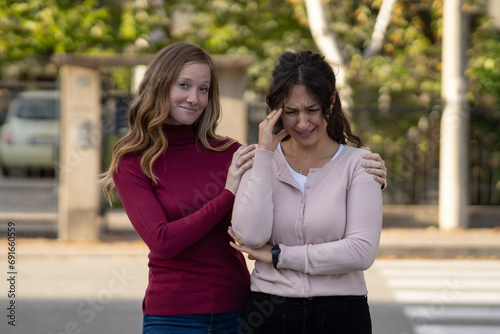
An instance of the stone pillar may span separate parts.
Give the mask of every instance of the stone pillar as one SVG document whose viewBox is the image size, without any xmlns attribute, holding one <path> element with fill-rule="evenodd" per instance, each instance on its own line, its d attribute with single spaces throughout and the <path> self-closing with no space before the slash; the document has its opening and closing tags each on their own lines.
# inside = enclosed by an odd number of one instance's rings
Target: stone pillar
<svg viewBox="0 0 500 334">
<path fill-rule="evenodd" d="M 58 238 L 66 240 L 83 239 L 90 240 L 98 239 L 100 228 L 98 187 L 97 181 L 100 170 L 101 131 L 100 126 L 101 117 L 100 102 L 100 80 L 98 71 L 94 69 L 66 64 L 61 66 L 60 77 L 61 100 L 60 105 L 61 123 L 59 175 L 58 230 Z"/>
<path fill-rule="evenodd" d="M 252 56 L 214 55 L 212 57 L 216 66 L 219 82 L 219 90 L 222 108 L 222 118 L 217 131 L 219 135 L 227 136 L 232 138 L 243 144 L 247 142 L 247 131 L 248 127 L 247 114 L 247 104 L 244 99 L 243 95 L 246 87 L 246 78 L 245 73 L 246 69 L 254 60 Z"/>
</svg>

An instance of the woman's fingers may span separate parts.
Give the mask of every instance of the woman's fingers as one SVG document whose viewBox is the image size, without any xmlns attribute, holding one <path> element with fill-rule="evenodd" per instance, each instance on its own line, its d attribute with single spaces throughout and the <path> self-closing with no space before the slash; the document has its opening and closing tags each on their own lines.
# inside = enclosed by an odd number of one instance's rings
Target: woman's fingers
<svg viewBox="0 0 500 334">
<path fill-rule="evenodd" d="M 259 125 L 259 131 L 266 130 L 266 129 L 271 131 L 271 134 L 274 126 L 279 118 L 279 115 L 281 115 L 281 107 L 280 109 L 274 110 L 269 114 L 265 117 L 265 118 Z"/>
<path fill-rule="evenodd" d="M 363 163 L 363 167 L 374 169 L 378 169 L 382 171 L 383 172 L 387 172 L 387 170 L 385 166 L 385 161 L 381 158 L 379 154 L 375 153 L 367 153 L 363 155 L 363 159 L 364 158 L 368 160 Z"/>
<path fill-rule="evenodd" d="M 247 165 L 245 164 L 253 162 L 253 158 L 255 154 L 256 145 L 243 145 L 234 153 L 233 158 L 233 166 L 237 169 L 239 169 L 244 166 L 245 167 L 243 171 L 249 168 L 252 165 Z"/>
<path fill-rule="evenodd" d="M 362 146 L 361 148 L 366 150 L 370 152 L 371 152 L 371 149 L 368 147 Z"/>
<path fill-rule="evenodd" d="M 229 190 L 234 194 L 236 194 L 241 178 L 241 177 L 246 170 L 253 166 L 253 157 L 255 154 L 255 145 L 243 145 L 234 152 L 232 160 L 228 170 L 226 181 L 225 188 Z"/>
<path fill-rule="evenodd" d="M 363 154 L 363 157 L 368 160 L 363 163 L 363 167 L 365 167 L 367 172 L 374 175 L 374 179 L 381 184 L 383 188 L 387 187 L 387 169 L 385 165 L 385 162 L 378 153 L 370 153 Z M 368 149 L 370 148 L 365 148 Z"/>
<path fill-rule="evenodd" d="M 274 127 L 274 126 L 278 120 L 281 115 L 283 111 L 283 108 L 279 108 L 274 110 L 267 116 L 267 119 L 269 119 L 269 123 Z"/>
<path fill-rule="evenodd" d="M 276 135 L 273 134 L 273 130 L 275 125 L 282 113 L 283 109 L 279 108 L 274 110 L 260 123 L 259 128 L 259 148 L 271 151 L 275 150 L 279 142 L 285 137 L 286 137 L 287 133 L 282 131 Z"/>
<path fill-rule="evenodd" d="M 230 245 L 234 248 L 240 251 L 244 252 L 248 252 L 248 250 L 244 244 L 241 241 L 234 233 L 231 226 L 229 226 L 228 230 L 228 234 L 233 238 L 234 242 L 230 242 Z"/>
<path fill-rule="evenodd" d="M 240 239 L 235 235 L 233 230 L 231 226 L 229 226 L 228 229 L 228 233 L 238 244 L 242 244 Z"/>
</svg>

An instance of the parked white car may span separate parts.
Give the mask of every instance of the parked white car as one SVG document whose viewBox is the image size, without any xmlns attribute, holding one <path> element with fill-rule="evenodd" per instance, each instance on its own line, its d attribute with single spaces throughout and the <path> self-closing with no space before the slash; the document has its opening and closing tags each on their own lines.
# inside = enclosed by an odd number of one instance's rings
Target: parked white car
<svg viewBox="0 0 500 334">
<path fill-rule="evenodd" d="M 59 134 L 59 91 L 29 91 L 18 94 L 12 101 L 6 114 L 5 122 L 0 128 L 0 167 L 4 175 L 8 176 L 13 169 L 34 170 L 50 170 L 54 172 L 58 158 Z"/>
</svg>

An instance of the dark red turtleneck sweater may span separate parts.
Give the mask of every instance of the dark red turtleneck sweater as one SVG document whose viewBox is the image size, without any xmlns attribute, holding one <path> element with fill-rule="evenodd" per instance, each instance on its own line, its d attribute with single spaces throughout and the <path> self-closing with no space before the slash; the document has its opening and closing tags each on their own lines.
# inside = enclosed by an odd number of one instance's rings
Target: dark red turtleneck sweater
<svg viewBox="0 0 500 334">
<path fill-rule="evenodd" d="M 121 200 L 129 218 L 137 232 L 149 247 L 149 281 L 143 304 L 143 312 L 152 315 L 211 314 L 244 311 L 249 293 L 249 275 L 243 255 L 229 245 L 230 238 L 226 231 L 230 224 L 234 195 L 228 190 L 224 189 L 227 173 L 233 154 L 240 145 L 235 144 L 225 151 L 219 152 L 208 150 L 199 142 L 191 126 L 176 126 L 166 125 L 165 129 L 169 142 L 167 150 L 154 164 L 154 173 L 159 179 L 156 185 L 140 169 L 140 154 L 135 154 L 124 157 L 120 162 L 114 180 Z"/>
</svg>

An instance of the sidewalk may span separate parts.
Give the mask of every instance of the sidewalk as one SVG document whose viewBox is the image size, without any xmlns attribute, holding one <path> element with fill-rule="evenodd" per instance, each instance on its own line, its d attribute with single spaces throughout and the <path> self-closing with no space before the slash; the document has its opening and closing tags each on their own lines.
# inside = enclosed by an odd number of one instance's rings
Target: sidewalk
<svg viewBox="0 0 500 334">
<path fill-rule="evenodd" d="M 500 258 L 500 228 L 480 228 L 457 230 L 444 232 L 434 227 L 426 228 L 384 228 L 382 232 L 378 255 L 382 258 L 408 258 L 412 257 L 429 258 Z M 127 231 L 122 233 L 118 232 L 109 233 L 103 236 L 102 240 L 96 241 L 64 241 L 47 238 L 18 238 L 17 243 L 18 254 L 34 255 L 51 254 L 74 255 L 121 255 L 140 256 L 148 254 L 148 249 L 135 232 Z M 6 247 L 6 240 L 4 236 L 0 240 L 0 247 Z"/>
<path fill-rule="evenodd" d="M 34 238 L 20 237 L 16 239 L 15 259 L 16 299 L 7 300 L 8 282 L 4 279 L 0 289 L 4 295 L 0 299 L 4 311 L 0 325 L 0 333 L 39 333 L 43 334 L 76 333 L 134 334 L 140 332 L 142 320 L 141 303 L 147 283 L 147 259 L 148 249 L 138 236 L 129 231 L 121 233 L 113 231 L 98 241 L 64 241 L 52 238 Z M 500 259 L 500 228 L 460 230 L 445 233 L 433 228 L 387 228 L 382 230 L 379 259 L 404 258 L 457 259 Z M 374 334 L 386 334 L 387 323 L 397 327 L 400 334 L 409 328 L 396 325 L 408 322 L 398 306 L 387 301 L 394 297 L 373 269 L 366 276 L 372 287 Z M 12 300 L 16 303 L 16 328 L 8 326 L 7 307 Z M 7 269 L 7 237 L 1 236 L 0 241 L 0 260 Z M 254 263 L 249 263 L 250 269 Z"/>
<path fill-rule="evenodd" d="M 444 232 L 435 227 L 429 227 L 427 228 L 393 228 L 383 229 L 379 248 L 378 257 L 393 257 L 397 258 L 414 257 L 449 258 L 500 258 L 500 228 L 485 228 L 463 229 Z"/>
</svg>

